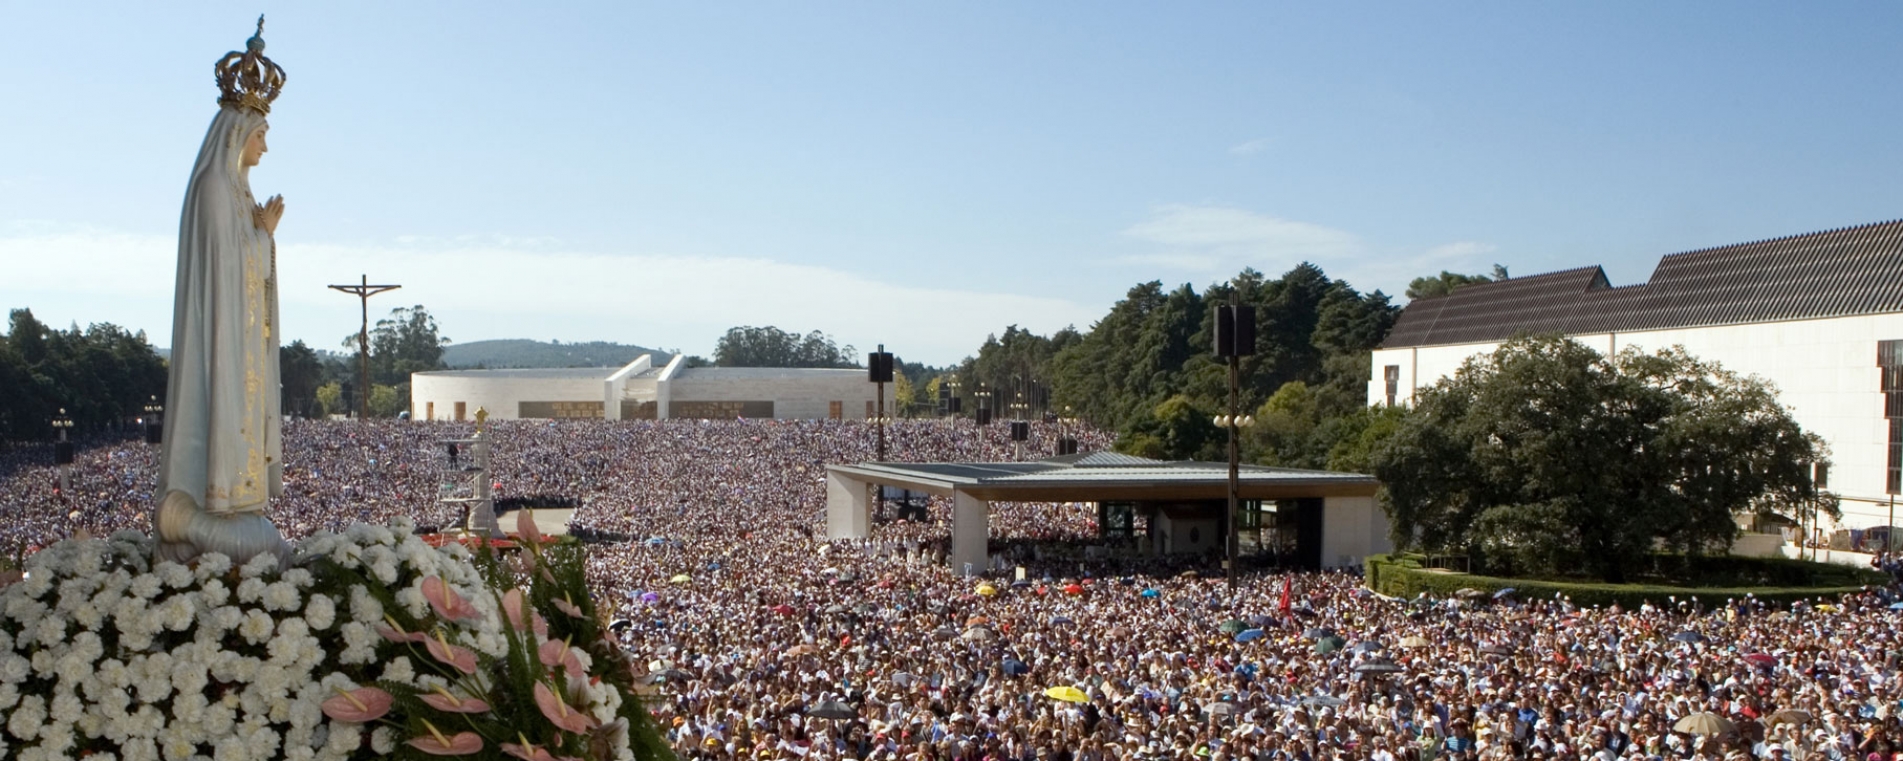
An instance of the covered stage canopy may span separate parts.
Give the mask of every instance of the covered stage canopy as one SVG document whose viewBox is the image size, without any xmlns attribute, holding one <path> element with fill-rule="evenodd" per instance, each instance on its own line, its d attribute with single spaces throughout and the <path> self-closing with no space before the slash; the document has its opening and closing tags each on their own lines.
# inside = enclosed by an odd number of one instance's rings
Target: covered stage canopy
<svg viewBox="0 0 1903 761">
<path fill-rule="evenodd" d="M 1121 502 L 1153 505 L 1218 502 L 1228 496 L 1228 464 L 1220 462 L 1186 461 L 1165 462 L 1111 452 L 1094 452 L 1026 462 L 913 463 L 875 462 L 828 466 L 828 535 L 833 538 L 863 538 L 870 534 L 875 487 L 891 487 L 951 498 L 953 506 L 952 568 L 961 570 L 985 568 L 988 558 L 988 531 L 990 502 Z M 1324 567 L 1360 564 L 1362 556 L 1389 550 L 1386 518 L 1373 503 L 1379 481 L 1361 474 L 1244 465 L 1238 473 L 1239 499 L 1254 501 L 1301 501 L 1314 507 L 1307 511 L 1310 565 Z"/>
</svg>

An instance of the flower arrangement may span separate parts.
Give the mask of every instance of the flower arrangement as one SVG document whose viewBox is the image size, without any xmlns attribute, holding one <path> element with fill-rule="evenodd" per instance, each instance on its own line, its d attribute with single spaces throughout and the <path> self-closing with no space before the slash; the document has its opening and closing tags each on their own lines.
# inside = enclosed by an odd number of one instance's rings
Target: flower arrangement
<svg viewBox="0 0 1903 761">
<path fill-rule="evenodd" d="M 609 636 L 584 580 L 585 549 L 574 542 L 546 542 L 523 510 L 520 553 L 512 559 L 454 544 L 435 549 L 416 536 L 407 520 L 388 527 L 357 524 L 341 534 L 318 534 L 301 543 L 287 571 L 267 555 L 235 568 L 225 556 L 210 553 L 186 565 L 152 561 L 153 540 L 137 532 L 121 532 L 105 540 L 67 540 L 28 558 L 23 578 L 0 593 L 0 759 L 31 761 L 84 756 L 99 760 L 411 758 L 522 759 L 526 761 L 649 761 L 671 757 L 635 696 L 636 673 L 627 655 Z"/>
</svg>

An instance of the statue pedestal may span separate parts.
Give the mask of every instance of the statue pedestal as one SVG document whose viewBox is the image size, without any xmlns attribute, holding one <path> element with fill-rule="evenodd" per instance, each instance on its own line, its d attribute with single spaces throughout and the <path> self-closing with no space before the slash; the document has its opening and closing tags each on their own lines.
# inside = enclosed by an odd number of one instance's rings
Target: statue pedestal
<svg viewBox="0 0 1903 761">
<path fill-rule="evenodd" d="M 280 568 L 289 564 L 292 555 L 290 547 L 274 524 L 260 512 L 242 512 L 222 514 L 209 513 L 201 509 L 184 492 L 174 491 L 167 494 L 159 510 L 156 533 L 159 540 L 156 552 L 158 559 L 184 563 L 204 553 L 215 552 L 228 556 L 235 565 L 242 565 L 258 555 L 269 553 L 276 555 Z"/>
</svg>

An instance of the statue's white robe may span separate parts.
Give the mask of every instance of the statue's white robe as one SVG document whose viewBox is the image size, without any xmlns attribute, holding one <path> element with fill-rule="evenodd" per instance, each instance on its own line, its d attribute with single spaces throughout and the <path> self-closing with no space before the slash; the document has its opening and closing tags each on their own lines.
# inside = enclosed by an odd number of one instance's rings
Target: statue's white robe
<svg viewBox="0 0 1903 761">
<path fill-rule="evenodd" d="M 269 501 L 283 490 L 278 343 L 278 315 L 273 240 L 254 221 L 255 204 L 241 159 L 244 142 L 265 121 L 261 115 L 226 105 L 213 121 L 192 174 L 181 218 L 174 319 L 158 497 L 161 502 L 189 497 L 192 524 L 230 523 L 246 535 L 213 542 L 203 527 L 185 537 L 184 513 L 174 513 L 169 526 L 162 510 L 158 527 L 163 541 L 192 543 L 198 551 L 219 551 L 238 557 L 282 545 L 273 527 L 266 536 L 256 531 Z M 246 518 L 232 522 L 204 518 Z"/>
</svg>

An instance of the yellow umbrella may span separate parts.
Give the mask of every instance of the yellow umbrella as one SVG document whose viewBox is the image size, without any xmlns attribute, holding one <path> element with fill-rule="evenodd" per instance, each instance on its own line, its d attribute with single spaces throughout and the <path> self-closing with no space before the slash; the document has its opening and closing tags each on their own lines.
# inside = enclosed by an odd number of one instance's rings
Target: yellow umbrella
<svg viewBox="0 0 1903 761">
<path fill-rule="evenodd" d="M 670 580 L 670 582 L 676 584 L 685 584 L 691 582 L 691 577 L 687 574 L 684 573 L 673 576 Z"/>
<path fill-rule="evenodd" d="M 998 593 L 998 589 L 992 584 L 987 583 L 979 585 L 975 590 L 978 595 L 987 597 L 994 596 Z"/>
<path fill-rule="evenodd" d="M 1048 697 L 1061 701 L 1075 703 L 1089 703 L 1089 698 L 1083 691 L 1073 686 L 1056 686 L 1045 689 L 1044 694 Z"/>
<path fill-rule="evenodd" d="M 1401 639 L 1397 644 L 1403 648 L 1414 649 L 1431 647 L 1431 642 L 1423 636 L 1413 635 Z"/>
</svg>

